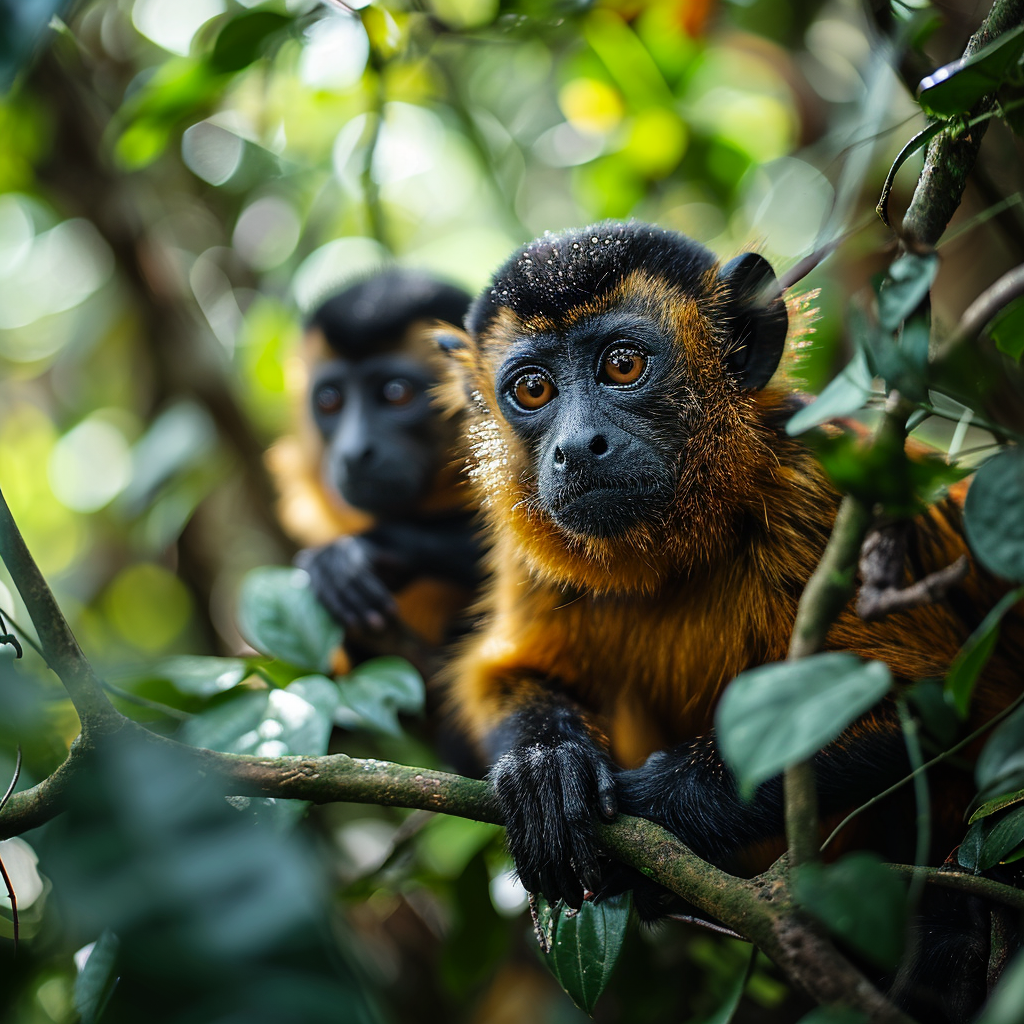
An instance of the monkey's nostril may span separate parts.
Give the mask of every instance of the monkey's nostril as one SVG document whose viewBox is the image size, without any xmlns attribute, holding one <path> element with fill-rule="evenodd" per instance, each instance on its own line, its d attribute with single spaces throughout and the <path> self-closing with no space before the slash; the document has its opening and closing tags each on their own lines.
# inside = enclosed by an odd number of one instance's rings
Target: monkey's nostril
<svg viewBox="0 0 1024 1024">
<path fill-rule="evenodd" d="M 565 456 L 563 451 L 560 447 L 556 447 L 554 453 L 554 462 L 558 465 L 564 464 L 565 460 Z"/>
<path fill-rule="evenodd" d="M 596 435 L 591 441 L 589 446 L 590 450 L 594 455 L 599 456 L 605 454 L 608 450 L 608 444 L 606 438 L 602 435 Z"/>
</svg>

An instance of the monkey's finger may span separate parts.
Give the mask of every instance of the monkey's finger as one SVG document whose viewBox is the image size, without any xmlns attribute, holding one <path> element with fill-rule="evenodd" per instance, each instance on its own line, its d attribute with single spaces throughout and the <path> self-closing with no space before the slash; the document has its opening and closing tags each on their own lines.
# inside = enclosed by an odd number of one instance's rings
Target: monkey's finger
<svg viewBox="0 0 1024 1024">
<path fill-rule="evenodd" d="M 607 762 L 600 760 L 594 766 L 596 778 L 599 810 L 603 818 L 608 821 L 613 820 L 617 812 L 617 801 L 614 775 Z"/>
<path fill-rule="evenodd" d="M 366 573 L 351 581 L 351 589 L 354 603 L 360 608 L 361 618 L 366 627 L 373 629 L 383 629 L 389 618 L 394 618 L 397 614 L 397 606 L 388 588 L 372 573 Z"/>
</svg>

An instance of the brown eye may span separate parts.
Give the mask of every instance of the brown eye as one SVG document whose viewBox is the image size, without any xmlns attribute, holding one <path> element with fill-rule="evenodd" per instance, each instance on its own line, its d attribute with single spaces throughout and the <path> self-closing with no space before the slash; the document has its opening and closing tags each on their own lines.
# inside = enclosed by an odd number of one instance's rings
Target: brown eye
<svg viewBox="0 0 1024 1024">
<path fill-rule="evenodd" d="M 553 399 L 557 393 L 553 383 L 543 374 L 536 372 L 530 372 L 520 377 L 513 386 L 513 395 L 517 403 L 526 410 L 535 410 L 541 408 Z"/>
<path fill-rule="evenodd" d="M 340 389 L 333 385 L 325 385 L 317 390 L 315 397 L 315 403 L 319 412 L 325 415 L 332 415 L 336 413 L 340 410 L 342 403 L 342 395 Z"/>
<path fill-rule="evenodd" d="M 645 354 L 637 348 L 629 346 L 619 346 L 608 351 L 605 356 L 598 379 L 603 383 L 617 385 L 627 385 L 633 383 L 639 379 L 645 370 L 647 363 Z"/>
<path fill-rule="evenodd" d="M 382 389 L 383 398 L 389 405 L 402 406 L 408 404 L 414 397 L 415 391 L 411 383 L 403 378 L 397 378 L 387 382 Z"/>
</svg>

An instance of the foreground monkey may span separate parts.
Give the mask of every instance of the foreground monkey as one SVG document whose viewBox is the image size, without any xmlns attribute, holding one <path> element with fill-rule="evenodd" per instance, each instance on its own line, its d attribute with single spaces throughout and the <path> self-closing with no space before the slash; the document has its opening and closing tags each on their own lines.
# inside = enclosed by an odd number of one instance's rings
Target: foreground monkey
<svg viewBox="0 0 1024 1024">
<path fill-rule="evenodd" d="M 783 834 L 782 783 L 772 779 L 746 804 L 718 754 L 712 724 L 717 697 L 742 670 L 785 657 L 799 598 L 831 531 L 840 498 L 806 445 L 783 430 L 794 409 L 787 387 L 770 383 L 785 348 L 789 317 L 768 262 L 749 252 L 721 267 L 711 252 L 684 236 L 639 223 L 607 223 L 534 241 L 513 254 L 469 311 L 466 330 L 439 338 L 457 363 L 448 401 L 467 414 L 473 479 L 495 544 L 484 622 L 452 667 L 455 704 L 489 762 L 517 870 L 527 889 L 578 907 L 586 890 L 601 891 L 603 866 L 594 826 L 621 810 L 661 822 L 703 858 L 735 871 L 752 863 L 743 855 Z M 828 635 L 828 647 L 884 660 L 901 681 L 943 675 L 961 644 L 1005 589 L 973 565 L 943 602 L 866 624 L 847 608 Z M 886 700 L 814 760 L 823 814 L 855 806 L 907 773 L 904 742 L 892 704 Z M 914 521 L 907 557 L 915 577 L 946 566 L 966 551 L 958 506 L 948 500 Z M 1010 616 L 976 693 L 974 717 L 984 721 L 1019 692 L 1022 630 L 1019 609 Z M 954 822 L 971 793 L 948 790 L 942 799 Z M 883 839 L 897 849 L 913 835 L 904 826 Z"/>
<path fill-rule="evenodd" d="M 433 644 L 440 644 L 479 583 L 479 546 L 455 456 L 458 420 L 444 415 L 430 400 L 444 361 L 427 332 L 436 321 L 460 320 L 470 301 L 463 291 L 421 273 L 391 268 L 350 286 L 324 301 L 307 321 L 302 353 L 307 375 L 304 407 L 297 436 L 276 445 L 269 458 L 281 495 L 280 514 L 284 528 L 306 546 L 296 561 L 308 571 L 314 591 L 333 616 L 346 627 L 367 631 L 381 629 L 395 615 Z"/>
</svg>

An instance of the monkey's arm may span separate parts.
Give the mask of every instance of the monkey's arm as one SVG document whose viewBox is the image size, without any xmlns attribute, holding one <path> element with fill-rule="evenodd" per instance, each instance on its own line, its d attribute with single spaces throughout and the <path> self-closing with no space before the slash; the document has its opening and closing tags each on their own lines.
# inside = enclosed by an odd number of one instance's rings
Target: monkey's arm
<svg viewBox="0 0 1024 1024">
<path fill-rule="evenodd" d="M 316 596 L 342 625 L 356 629 L 379 629 L 398 613 L 392 594 L 417 579 L 426 577 L 449 581 L 473 589 L 480 581 L 480 544 L 469 513 L 457 513 L 429 520 L 383 523 L 359 535 L 340 538 L 330 544 L 301 551 L 296 557 L 296 564 L 308 572 Z"/>
<path fill-rule="evenodd" d="M 550 902 L 562 897 L 572 907 L 580 907 L 585 889 L 598 890 L 601 876 L 600 854 L 596 839 L 596 824 L 614 818 L 616 806 L 612 767 L 601 738 L 577 704 L 544 681 L 514 680 L 514 693 L 506 707 L 509 712 L 487 735 L 486 742 L 493 766 L 489 774 L 505 819 L 508 846 L 522 884 L 531 892 L 541 892 Z"/>
<path fill-rule="evenodd" d="M 762 784 L 749 802 L 741 799 L 734 776 L 721 759 L 714 731 L 669 750 L 655 753 L 641 767 L 619 773 L 617 783 L 619 810 L 658 822 L 682 839 L 698 856 L 728 870 L 737 867 L 737 856 L 746 848 L 785 834 L 782 777 L 778 775 Z M 855 807 L 906 775 L 910 768 L 903 736 L 893 701 L 885 700 L 813 759 L 821 814 L 826 817 Z"/>
</svg>

